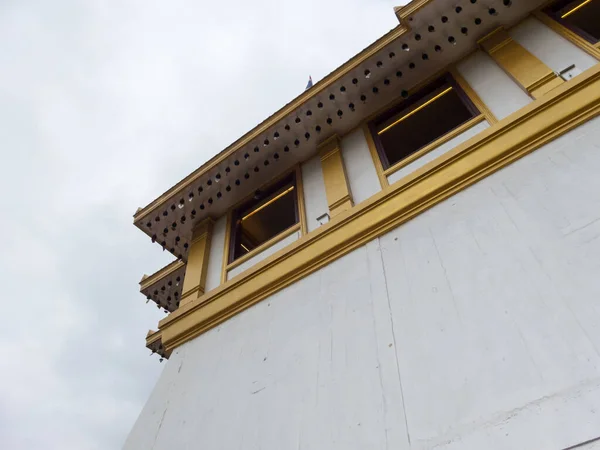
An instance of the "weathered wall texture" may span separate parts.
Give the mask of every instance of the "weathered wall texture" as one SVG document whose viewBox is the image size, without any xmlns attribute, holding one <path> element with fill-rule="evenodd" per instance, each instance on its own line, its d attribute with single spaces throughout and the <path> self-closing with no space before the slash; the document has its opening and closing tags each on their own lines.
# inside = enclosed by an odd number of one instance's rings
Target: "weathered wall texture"
<svg viewBox="0 0 600 450">
<path fill-rule="evenodd" d="M 125 450 L 218 449 L 475 449 L 562 449 L 600 436 L 600 117 L 582 126 L 293 285 L 175 350 L 125 446 Z"/>
</svg>

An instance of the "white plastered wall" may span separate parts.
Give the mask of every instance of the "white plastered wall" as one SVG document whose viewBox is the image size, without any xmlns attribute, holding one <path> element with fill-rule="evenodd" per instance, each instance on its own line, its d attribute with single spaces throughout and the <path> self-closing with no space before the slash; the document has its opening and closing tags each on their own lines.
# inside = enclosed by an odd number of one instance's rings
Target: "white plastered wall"
<svg viewBox="0 0 600 450">
<path fill-rule="evenodd" d="M 320 157 L 316 155 L 302 164 L 301 168 L 303 185 L 308 233 L 319 227 L 321 223 L 316 219 L 329 212 L 325 189 Z"/>
<path fill-rule="evenodd" d="M 219 286 L 221 282 L 221 278 L 225 240 L 227 221 L 227 216 L 223 215 L 214 224 L 209 255 L 207 274 L 205 286 L 205 293 Z"/>
<path fill-rule="evenodd" d="M 374 195 L 381 190 L 381 187 L 374 164 L 363 130 L 360 127 L 341 138 L 341 150 L 349 185 L 352 195 L 354 204 L 358 204 Z"/>
<path fill-rule="evenodd" d="M 125 450 L 204 448 L 216 449 L 259 448 L 266 450 L 297 449 L 561 449 L 600 437 L 600 216 L 600 118 L 596 118 L 437 205 L 407 223 L 357 249 L 175 350 L 125 445 Z"/>
<path fill-rule="evenodd" d="M 487 55 L 483 52 L 478 50 L 457 65 L 457 69 L 470 86 L 478 95 L 484 103 L 496 117 L 499 120 L 522 108 L 533 100 Z"/>
<path fill-rule="evenodd" d="M 559 73 L 570 66 L 575 65 L 578 70 L 582 72 L 596 64 L 597 60 L 552 30 L 535 18 L 529 18 L 509 30 L 510 36 L 554 71 Z"/>
</svg>

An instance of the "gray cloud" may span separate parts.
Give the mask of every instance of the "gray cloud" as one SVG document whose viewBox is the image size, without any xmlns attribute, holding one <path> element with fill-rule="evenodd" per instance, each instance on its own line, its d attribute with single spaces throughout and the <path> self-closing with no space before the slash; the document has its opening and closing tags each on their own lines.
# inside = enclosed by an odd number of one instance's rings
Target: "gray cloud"
<svg viewBox="0 0 600 450">
<path fill-rule="evenodd" d="M 397 24 L 392 12 L 393 1 L 341 0 L 200 2 L 188 0 L 156 1 L 3 0 L 0 7 L 0 233 L 3 238 L 0 266 L 3 320 L 0 330 L 2 357 L 0 361 L 0 447 L 6 449 L 119 449 L 163 368 L 144 348 L 144 335 L 164 314 L 144 302 L 136 285 L 143 272 L 151 273 L 171 260 L 131 225 L 134 209 L 144 205 L 301 92 L 310 73 L 315 82 Z"/>
</svg>

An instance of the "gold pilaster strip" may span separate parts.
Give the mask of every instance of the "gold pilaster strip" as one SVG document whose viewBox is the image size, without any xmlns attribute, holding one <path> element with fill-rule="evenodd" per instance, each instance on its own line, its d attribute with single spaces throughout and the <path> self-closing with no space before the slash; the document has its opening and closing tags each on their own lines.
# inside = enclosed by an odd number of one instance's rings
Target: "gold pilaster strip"
<svg viewBox="0 0 600 450">
<path fill-rule="evenodd" d="M 319 145 L 318 151 L 320 156 L 327 199 L 329 207 L 329 216 L 333 217 L 340 213 L 349 209 L 353 206 L 352 197 L 350 191 L 340 148 L 340 142 L 338 136 L 334 135 Z"/>
<path fill-rule="evenodd" d="M 511 38 L 503 28 L 499 28 L 481 39 L 478 43 L 482 49 L 492 57 L 499 66 L 533 98 L 539 98 L 565 81 L 556 75 L 553 71 L 540 60 Z"/>
<path fill-rule="evenodd" d="M 207 218 L 195 226 L 191 242 L 183 285 L 180 307 L 192 301 L 196 298 L 204 294 L 208 265 L 212 233 L 214 222 L 211 218 Z"/>
</svg>

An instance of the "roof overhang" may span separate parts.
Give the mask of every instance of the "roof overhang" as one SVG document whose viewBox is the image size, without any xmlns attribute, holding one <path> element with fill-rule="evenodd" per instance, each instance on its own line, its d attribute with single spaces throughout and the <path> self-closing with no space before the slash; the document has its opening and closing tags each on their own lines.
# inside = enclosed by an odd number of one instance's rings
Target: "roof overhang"
<svg viewBox="0 0 600 450">
<path fill-rule="evenodd" d="M 334 134 L 343 136 L 381 108 L 401 98 L 401 93 L 410 89 L 476 49 L 478 40 L 500 26 L 509 27 L 542 4 L 541 0 L 522 1 L 506 6 L 507 0 L 467 1 L 433 0 L 416 0 L 395 11 L 401 23 L 396 27 L 257 126 L 134 215 L 134 224 L 176 257 L 185 261 L 194 225 L 208 216 L 217 217 L 224 213 L 239 200 L 271 179 L 315 154 L 318 144 Z M 475 24 L 475 18 L 481 19 L 479 25 Z"/>
</svg>

